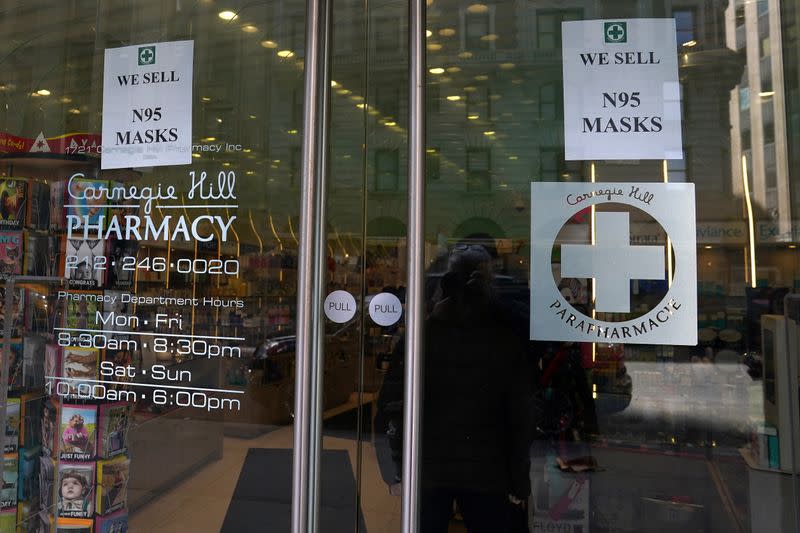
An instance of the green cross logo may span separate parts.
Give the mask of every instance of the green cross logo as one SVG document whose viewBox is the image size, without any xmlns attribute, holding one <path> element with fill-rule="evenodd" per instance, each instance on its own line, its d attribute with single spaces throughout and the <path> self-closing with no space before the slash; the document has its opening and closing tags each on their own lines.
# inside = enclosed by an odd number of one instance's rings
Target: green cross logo
<svg viewBox="0 0 800 533">
<path fill-rule="evenodd" d="M 627 42 L 627 22 L 604 22 L 604 31 L 605 43 L 618 44 Z"/>
<path fill-rule="evenodd" d="M 156 55 L 156 46 L 147 46 L 145 47 L 140 47 L 138 50 L 138 66 L 144 66 L 151 65 L 155 63 Z"/>
</svg>

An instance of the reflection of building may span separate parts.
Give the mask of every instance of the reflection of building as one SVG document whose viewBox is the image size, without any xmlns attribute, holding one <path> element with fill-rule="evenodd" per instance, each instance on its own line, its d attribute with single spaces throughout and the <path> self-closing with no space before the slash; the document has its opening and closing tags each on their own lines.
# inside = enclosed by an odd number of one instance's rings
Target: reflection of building
<svg viewBox="0 0 800 533">
<path fill-rule="evenodd" d="M 757 2 L 732 2 L 725 11 L 726 40 L 729 47 L 743 55 L 745 65 L 740 82 L 731 93 L 730 106 L 732 137 L 732 187 L 741 193 L 743 174 L 742 165 L 743 157 L 746 162 L 752 198 L 756 208 L 766 213 L 778 226 L 780 235 L 784 235 L 783 241 L 791 241 L 792 207 L 788 166 L 786 117 L 780 13 L 777 0 L 765 0 Z"/>
</svg>

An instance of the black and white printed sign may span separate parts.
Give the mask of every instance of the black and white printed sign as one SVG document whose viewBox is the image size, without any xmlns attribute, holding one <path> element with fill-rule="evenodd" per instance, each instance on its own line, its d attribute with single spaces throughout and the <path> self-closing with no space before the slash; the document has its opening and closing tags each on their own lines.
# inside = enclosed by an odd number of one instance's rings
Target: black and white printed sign
<svg viewBox="0 0 800 533">
<path fill-rule="evenodd" d="M 532 182 L 531 255 L 531 340 L 542 340 L 644 344 L 697 345 L 697 275 L 694 183 L 576 183 Z M 559 235 L 569 235 L 575 224 L 574 219 L 602 206 L 596 213 L 591 242 L 560 242 L 560 279 L 593 280 L 595 290 L 593 308 L 604 317 L 616 316 L 616 321 L 596 319 L 587 309 L 578 309 L 559 289 L 552 260 Z M 665 242 L 644 245 L 632 244 L 630 215 L 631 207 L 650 217 L 661 227 L 668 238 Z M 631 281 L 662 282 L 667 290 L 660 299 L 635 312 L 631 305 Z M 666 260 L 670 251 L 674 252 L 674 273 Z"/>
<path fill-rule="evenodd" d="M 680 88 L 678 76 L 675 20 L 671 19 L 642 19 L 571 21 L 562 23 L 562 44 L 563 56 L 565 155 L 567 160 L 595 160 L 682 159 Z"/>
<path fill-rule="evenodd" d="M 177 41 L 129 46 L 105 50 L 101 169 L 191 164 L 192 139 L 192 103 L 193 41 Z"/>
</svg>

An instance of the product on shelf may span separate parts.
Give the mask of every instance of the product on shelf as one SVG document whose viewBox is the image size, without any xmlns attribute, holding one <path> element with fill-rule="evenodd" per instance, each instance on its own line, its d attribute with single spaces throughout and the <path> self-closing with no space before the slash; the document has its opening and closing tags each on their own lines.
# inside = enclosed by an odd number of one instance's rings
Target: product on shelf
<svg viewBox="0 0 800 533">
<path fill-rule="evenodd" d="M 130 470 L 130 460 L 124 456 L 119 456 L 113 459 L 97 462 L 97 494 L 96 509 L 98 515 L 105 515 L 126 507 L 127 497 L 128 482 Z"/>
<path fill-rule="evenodd" d="M 84 462 L 76 463 L 60 461 L 58 467 L 57 502 L 58 518 L 92 518 L 94 510 L 94 496 L 95 462 Z"/>
<path fill-rule="evenodd" d="M 97 407 L 93 405 L 81 405 L 65 404 L 61 406 L 60 417 L 60 428 L 59 458 L 63 461 L 86 461 L 94 459 L 96 451 L 97 423 Z"/>
<path fill-rule="evenodd" d="M 8 230 L 11 229 L 22 229 L 25 223 L 26 211 L 26 182 L 18 179 L 2 179 L 0 182 L 0 229 Z"/>
</svg>

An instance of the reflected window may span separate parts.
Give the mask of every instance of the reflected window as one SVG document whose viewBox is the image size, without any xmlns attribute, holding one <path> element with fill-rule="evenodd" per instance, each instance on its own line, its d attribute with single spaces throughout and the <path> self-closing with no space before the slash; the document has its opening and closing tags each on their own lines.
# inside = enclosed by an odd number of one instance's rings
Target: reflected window
<svg viewBox="0 0 800 533">
<path fill-rule="evenodd" d="M 679 46 L 696 40 L 695 29 L 695 13 L 694 9 L 688 8 L 673 9 L 673 16 L 676 26 L 677 42 Z"/>
<path fill-rule="evenodd" d="M 493 118 L 489 87 L 482 85 L 467 93 L 466 96 L 466 103 L 465 112 L 468 120 L 490 120 Z"/>
<path fill-rule="evenodd" d="M 467 50 L 474 51 L 491 50 L 494 45 L 493 35 L 494 19 L 494 15 L 493 6 L 483 6 L 485 9 L 475 9 L 468 8 L 462 11 L 462 32 L 463 38 L 462 47 Z"/>
<path fill-rule="evenodd" d="M 539 91 L 539 118 L 543 120 L 557 120 L 563 118 L 563 106 L 561 102 L 562 96 L 561 83 L 552 82 L 540 86 Z"/>
<path fill-rule="evenodd" d="M 440 177 L 440 151 L 439 147 L 429 147 L 426 152 L 426 176 L 429 181 L 437 181 Z"/>
<path fill-rule="evenodd" d="M 397 17 L 387 16 L 375 17 L 372 33 L 372 40 L 375 44 L 376 50 L 380 53 L 393 54 L 400 53 L 403 49 L 403 36 L 401 32 L 401 22 Z"/>
<path fill-rule="evenodd" d="M 298 185 L 300 181 L 301 161 L 301 148 L 298 146 L 291 147 L 289 156 L 290 158 L 289 164 L 290 172 L 290 184 L 293 188 Z"/>
<path fill-rule="evenodd" d="M 567 21 L 580 20 L 583 16 L 583 11 L 574 9 L 572 10 L 541 10 L 537 12 L 537 43 L 539 48 L 548 49 L 556 49 L 561 47 L 561 42 L 562 38 L 561 31 L 561 23 Z"/>
<path fill-rule="evenodd" d="M 541 181 L 560 181 L 562 176 L 565 172 L 564 158 L 563 151 L 559 148 L 540 148 L 539 155 L 539 175 Z"/>
<path fill-rule="evenodd" d="M 399 103 L 400 99 L 399 92 L 399 87 L 396 85 L 384 85 L 376 87 L 375 100 L 375 106 L 380 115 L 393 120 L 397 121 L 399 114 Z"/>
<path fill-rule="evenodd" d="M 684 159 L 667 160 L 667 166 L 668 180 L 671 182 L 687 182 L 689 174 L 688 169 L 690 159 L 691 147 L 685 146 L 683 147 L 684 155 Z"/>
<path fill-rule="evenodd" d="M 491 150 L 488 148 L 468 148 L 466 153 L 467 191 L 472 192 L 490 191 L 491 187 Z"/>
<path fill-rule="evenodd" d="M 399 175 L 399 153 L 397 149 L 378 149 L 375 154 L 375 191 L 395 191 L 398 189 Z"/>
</svg>

